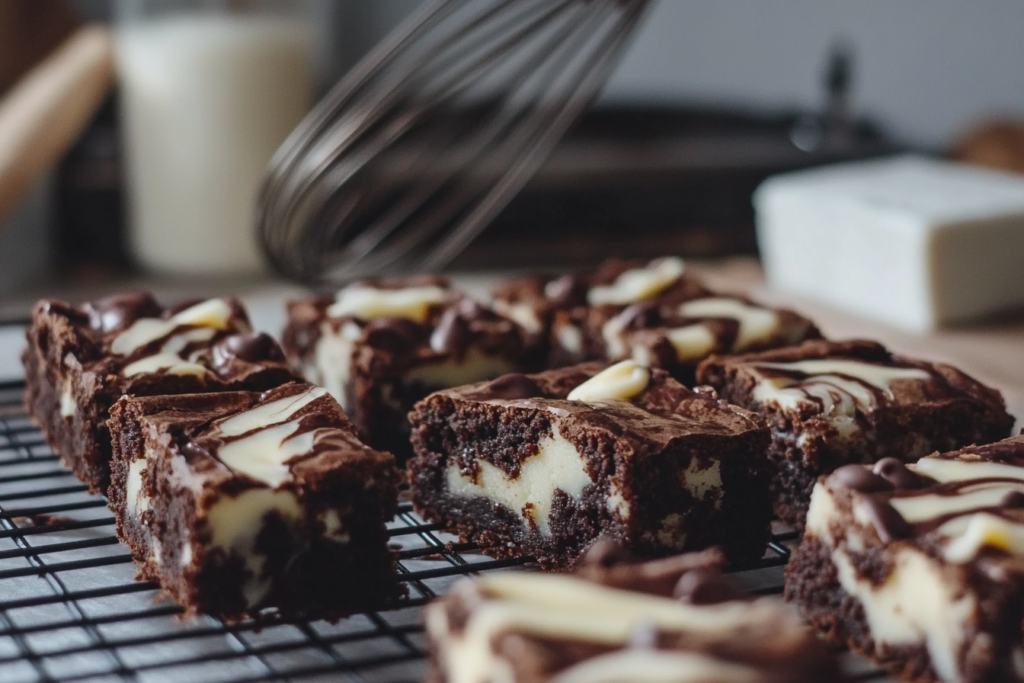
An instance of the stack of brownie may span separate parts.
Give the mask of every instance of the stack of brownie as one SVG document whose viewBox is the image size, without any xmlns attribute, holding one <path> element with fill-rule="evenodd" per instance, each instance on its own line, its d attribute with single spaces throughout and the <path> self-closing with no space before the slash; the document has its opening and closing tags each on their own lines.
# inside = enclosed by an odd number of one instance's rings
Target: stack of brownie
<svg viewBox="0 0 1024 683">
<path fill-rule="evenodd" d="M 323 389 L 305 383 L 287 365 L 280 347 L 270 336 L 253 334 L 241 303 L 232 299 L 213 299 L 163 308 L 148 293 L 115 297 L 79 307 L 52 300 L 36 306 L 23 359 L 27 375 L 26 406 L 53 448 L 93 492 L 106 493 L 117 520 L 117 534 L 131 548 L 142 578 L 156 580 L 191 613 L 211 613 L 230 619 L 257 617 L 268 607 L 284 615 L 336 618 L 398 595 L 385 527 L 396 507 L 398 474 L 392 455 L 366 447 L 336 402 Z"/>
</svg>

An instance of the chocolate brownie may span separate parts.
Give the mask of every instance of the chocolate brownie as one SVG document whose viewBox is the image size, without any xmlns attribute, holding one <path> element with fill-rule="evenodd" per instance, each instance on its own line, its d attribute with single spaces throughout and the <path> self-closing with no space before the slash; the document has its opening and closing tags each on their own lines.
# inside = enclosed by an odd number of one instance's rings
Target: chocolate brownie
<svg viewBox="0 0 1024 683">
<path fill-rule="evenodd" d="M 725 400 L 764 415 L 773 433 L 768 455 L 776 469 L 772 484 L 776 512 L 781 519 L 801 527 L 813 485 L 818 476 L 850 463 L 870 463 L 889 457 L 911 462 L 930 452 L 994 441 L 1009 436 L 1013 423 L 999 392 L 982 384 L 952 366 L 893 355 L 882 345 L 867 341 L 828 342 L 819 340 L 788 348 L 754 354 L 710 358 L 699 367 L 696 381 L 713 386 Z"/>
<path fill-rule="evenodd" d="M 910 466 L 890 457 L 871 466 L 847 465 L 820 479 L 813 490 L 804 538 L 787 567 L 786 596 L 796 602 L 821 636 L 832 643 L 849 645 L 903 680 L 972 683 L 995 681 L 1024 681 L 1024 474 L 1024 435 L 993 443 L 925 457 Z"/>
<path fill-rule="evenodd" d="M 258 616 L 261 610 L 272 608 L 287 618 L 335 618 L 377 606 L 399 594 L 385 523 L 396 513 L 398 472 L 392 455 L 365 447 L 333 398 L 322 388 L 294 382 L 268 391 L 122 398 L 112 407 L 110 423 L 114 453 L 109 501 L 116 515 L 118 537 L 132 549 L 142 580 L 154 580 L 190 613 L 213 614 L 229 620 Z"/>
<path fill-rule="evenodd" d="M 767 430 L 759 417 L 718 400 L 711 390 L 695 392 L 680 385 L 663 370 L 643 368 L 630 360 L 607 368 L 598 362 L 531 375 L 511 374 L 490 382 L 438 392 L 417 404 L 410 416 L 415 457 L 408 463 L 413 505 L 425 519 L 442 524 L 496 557 L 528 555 L 550 568 L 569 568 L 601 533 L 617 539 L 640 556 L 659 556 L 721 544 L 732 561 L 761 558 L 768 540 L 771 506 L 768 491 Z"/>
<path fill-rule="evenodd" d="M 765 307 L 739 296 L 726 296 L 713 293 L 687 272 L 683 260 L 669 257 L 648 262 L 609 260 L 594 272 L 552 279 L 526 278 L 503 286 L 494 291 L 495 307 L 534 329 L 549 329 L 548 367 L 560 367 L 587 360 L 615 360 L 631 358 L 646 366 L 665 368 L 683 383 L 692 386 L 696 364 L 713 353 L 735 353 L 789 346 L 821 335 L 811 321 L 792 311 Z"/>
<path fill-rule="evenodd" d="M 78 307 L 50 299 L 37 304 L 27 335 L 28 346 L 22 357 L 27 379 L 26 410 L 41 428 L 48 443 L 93 493 L 106 493 L 109 482 L 110 439 L 106 424 L 110 407 L 122 394 L 151 395 L 233 390 L 264 390 L 298 378 L 288 367 L 278 344 L 265 334 L 254 335 L 241 303 L 233 298 L 186 302 L 166 309 L 148 293 L 115 296 Z"/>
<path fill-rule="evenodd" d="M 737 683 L 819 683 L 845 681 L 833 656 L 812 635 L 794 612 L 778 598 L 744 598 L 735 582 L 720 573 L 721 555 L 712 551 L 638 563 L 627 559 L 616 561 L 603 547 L 595 547 L 575 576 L 519 572 L 492 574 L 457 582 L 448 595 L 426 607 L 426 622 L 431 668 L 427 683 L 475 683 L 487 681 L 514 683 Z"/>
<path fill-rule="evenodd" d="M 515 322 L 472 300 L 451 287 L 446 279 L 433 276 L 394 281 L 362 281 L 343 288 L 335 298 L 320 297 L 288 302 L 288 323 L 282 340 L 289 359 L 312 381 L 324 386 L 338 400 L 371 446 L 395 453 L 401 462 L 410 454 L 407 414 L 415 402 L 435 390 L 488 379 L 519 369 L 524 354 L 524 332 Z"/>
</svg>

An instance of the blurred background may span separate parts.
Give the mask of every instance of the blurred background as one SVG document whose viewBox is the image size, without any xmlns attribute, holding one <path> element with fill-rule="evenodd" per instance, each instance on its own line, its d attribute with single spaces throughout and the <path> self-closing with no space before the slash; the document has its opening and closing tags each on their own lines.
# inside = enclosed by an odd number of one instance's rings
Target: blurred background
<svg viewBox="0 0 1024 683">
<path fill-rule="evenodd" d="M 663 0 L 655 3 L 596 106 L 577 125 L 527 188 L 453 265 L 459 269 L 510 268 L 591 263 L 612 254 L 644 256 L 672 252 L 699 258 L 756 253 L 749 193 L 766 175 L 794 168 L 908 150 L 961 157 L 1004 168 L 1024 170 L 1024 136 L 1015 122 L 1024 118 L 1024 45 L 1018 28 L 1024 25 L 1024 3 L 1014 0 L 963 3 L 958 0 Z M 72 146 L 19 203 L 0 228 L 0 291 L 12 293 L 57 280 L 66 283 L 108 282 L 141 271 L 176 275 L 173 259 L 162 265 L 159 258 L 174 249 L 131 231 L 140 214 L 126 210 L 125 88 L 114 88 Z M 416 0 L 298 0 L 292 10 L 310 26 L 310 98 L 293 97 L 302 112 L 420 3 Z M 0 0 L 0 94 L 82 23 L 127 21 L 110 0 Z M 287 128 L 296 114 L 289 109 L 274 126 Z M 135 82 L 159 81 L 155 70 Z M 237 271 L 258 277 L 258 266 L 247 271 L 243 263 Z M 549 248 L 535 249 L 539 235 Z"/>
</svg>

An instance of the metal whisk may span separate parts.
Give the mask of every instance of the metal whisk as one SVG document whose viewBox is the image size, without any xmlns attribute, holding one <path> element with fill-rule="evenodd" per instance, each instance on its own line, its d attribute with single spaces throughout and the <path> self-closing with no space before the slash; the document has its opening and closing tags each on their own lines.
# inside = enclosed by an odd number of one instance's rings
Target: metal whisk
<svg viewBox="0 0 1024 683">
<path fill-rule="evenodd" d="M 286 277 L 312 284 L 336 283 L 370 275 L 440 269 L 457 255 L 497 214 L 533 174 L 568 127 L 599 92 L 648 4 L 648 0 L 442 0 L 431 3 L 403 24 L 343 79 L 297 128 L 273 158 L 259 201 L 257 220 L 263 246 L 273 266 Z"/>
</svg>

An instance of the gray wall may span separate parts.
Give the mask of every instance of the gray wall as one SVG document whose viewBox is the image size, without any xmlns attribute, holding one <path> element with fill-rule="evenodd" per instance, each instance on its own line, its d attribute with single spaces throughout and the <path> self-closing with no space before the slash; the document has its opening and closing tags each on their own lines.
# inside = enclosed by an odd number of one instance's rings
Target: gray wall
<svg viewBox="0 0 1024 683">
<path fill-rule="evenodd" d="M 854 108 L 870 113 L 905 141 L 932 145 L 945 145 L 962 129 L 981 116 L 1010 113 L 1024 117 L 1024 0 L 658 0 L 606 93 L 608 100 L 748 103 L 760 106 L 815 106 L 819 103 L 822 64 L 830 45 L 839 38 L 854 48 L 857 74 Z M 333 76 L 341 72 L 421 0 L 308 0 L 318 5 L 325 33 L 334 37 L 325 53 L 325 74 Z M 75 0 L 95 15 L 102 15 L 107 0 Z"/>
<path fill-rule="evenodd" d="M 660 0 L 605 93 L 610 99 L 689 100 L 752 102 L 768 106 L 797 104 L 811 107 L 820 101 L 820 79 L 823 58 L 833 40 L 842 39 L 855 50 L 857 70 L 855 107 L 873 114 L 903 139 L 926 144 L 944 144 L 977 117 L 1010 112 L 1024 118 L 1024 3 L 1020 0 Z"/>
</svg>

